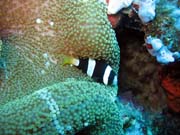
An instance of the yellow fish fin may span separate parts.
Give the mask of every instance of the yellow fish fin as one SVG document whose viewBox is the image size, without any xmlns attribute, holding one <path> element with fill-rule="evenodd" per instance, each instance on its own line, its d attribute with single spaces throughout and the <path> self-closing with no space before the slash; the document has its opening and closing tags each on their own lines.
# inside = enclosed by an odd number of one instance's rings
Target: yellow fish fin
<svg viewBox="0 0 180 135">
<path fill-rule="evenodd" d="M 70 56 L 64 56 L 63 65 L 63 66 L 73 64 L 73 62 L 74 58 Z"/>
</svg>

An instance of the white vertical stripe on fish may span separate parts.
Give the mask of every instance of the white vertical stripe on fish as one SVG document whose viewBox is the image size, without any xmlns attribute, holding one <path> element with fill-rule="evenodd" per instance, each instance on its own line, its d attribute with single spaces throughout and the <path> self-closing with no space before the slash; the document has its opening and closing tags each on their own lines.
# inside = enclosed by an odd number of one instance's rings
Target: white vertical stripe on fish
<svg viewBox="0 0 180 135">
<path fill-rule="evenodd" d="M 112 69 L 109 65 L 108 65 L 105 70 L 103 78 L 104 85 L 105 83 L 107 85 L 108 84 L 108 80 L 110 73 Z"/>
<path fill-rule="evenodd" d="M 72 64 L 76 66 L 79 66 L 80 62 L 80 60 L 78 59 L 73 58 Z"/>
<path fill-rule="evenodd" d="M 92 59 L 89 58 L 88 60 L 88 64 L 87 73 L 90 77 L 92 77 L 96 63 L 96 61 Z"/>
</svg>

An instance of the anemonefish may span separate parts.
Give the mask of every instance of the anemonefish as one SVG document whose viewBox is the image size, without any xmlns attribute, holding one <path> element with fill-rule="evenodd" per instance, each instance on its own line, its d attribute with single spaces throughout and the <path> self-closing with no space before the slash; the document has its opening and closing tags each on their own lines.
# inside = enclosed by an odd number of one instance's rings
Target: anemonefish
<svg viewBox="0 0 180 135">
<path fill-rule="evenodd" d="M 70 64 L 75 66 L 79 69 L 81 69 L 83 73 L 85 73 L 89 76 L 96 80 L 98 82 L 104 83 L 106 85 L 117 85 L 118 81 L 117 76 L 116 74 L 110 66 L 103 61 L 91 59 L 91 58 L 84 59 L 80 59 L 71 57 L 65 56 L 63 64 L 64 65 Z"/>
</svg>

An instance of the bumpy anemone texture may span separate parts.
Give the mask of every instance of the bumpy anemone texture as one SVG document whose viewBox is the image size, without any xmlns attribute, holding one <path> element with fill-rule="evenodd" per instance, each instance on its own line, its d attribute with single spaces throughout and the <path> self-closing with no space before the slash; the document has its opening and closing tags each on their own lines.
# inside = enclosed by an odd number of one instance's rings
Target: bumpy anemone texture
<svg viewBox="0 0 180 135">
<path fill-rule="evenodd" d="M 114 31 L 112 30 L 106 14 L 107 10 L 105 4 L 100 2 L 97 0 L 81 0 L 77 1 L 69 0 L 56 0 L 50 1 L 48 0 L 44 1 L 42 0 L 38 1 L 32 0 L 24 2 L 25 1 L 21 2 L 21 0 L 16 0 L 12 2 L 6 1 L 0 1 L 1 9 L 0 23 L 1 27 L 1 36 L 10 33 L 16 33 L 17 37 L 12 41 L 21 42 L 23 46 L 27 48 L 30 45 L 33 49 L 33 45 L 37 47 L 38 45 L 39 50 L 45 51 L 50 50 L 54 52 L 62 54 L 71 55 L 75 57 L 91 57 L 95 59 L 102 59 L 106 61 L 113 66 L 115 71 L 119 70 L 118 69 L 119 59 L 119 49 L 118 44 L 116 40 Z M 42 50 L 43 47 L 46 46 L 46 49 Z"/>
<path fill-rule="evenodd" d="M 88 82 L 84 81 L 71 81 L 73 80 L 55 84 L 51 86 L 46 87 L 35 92 L 22 98 L 14 100 L 0 107 L 0 114 L 1 112 L 0 121 L 0 134 L 64 134 L 74 134 L 87 127 L 86 133 L 98 135 L 97 134 L 103 133 L 107 134 L 119 134 L 119 135 L 123 134 L 122 126 L 123 122 L 123 118 L 122 120 L 117 106 L 115 102 L 116 89 L 112 88 L 108 88 L 97 83 Z"/>
<path fill-rule="evenodd" d="M 114 100 L 116 96 L 117 88 L 115 87 L 104 86 L 100 84 L 93 83 L 92 80 L 76 68 L 69 66 L 63 67 L 63 55 L 70 55 L 76 57 L 90 57 L 96 59 L 100 59 L 104 60 L 113 67 L 116 72 L 118 71 L 120 54 L 114 31 L 112 30 L 107 18 L 105 5 L 96 0 L 43 0 L 15 0 L 11 1 L 7 0 L 2 0 L 0 3 L 0 34 L 1 38 L 0 61 L 1 84 L 0 105 L 0 134 L 74 134 L 84 129 L 87 134 L 123 134 L 122 121 L 119 116 L 119 112 Z"/>
<path fill-rule="evenodd" d="M 0 2 L 1 8 L 0 24 L 1 28 L 1 36 L 3 37 L 2 56 L 2 63 L 5 63 L 4 72 L 4 82 L 2 85 L 1 104 L 30 93 L 37 89 L 39 89 L 59 81 L 62 81 L 68 78 L 75 78 L 85 80 L 91 80 L 76 69 L 68 66 L 64 67 L 62 66 L 63 60 L 63 55 L 70 55 L 76 57 L 91 57 L 91 58 L 104 60 L 113 67 L 116 72 L 118 71 L 120 55 L 119 48 L 116 40 L 115 33 L 111 28 L 111 26 L 107 18 L 105 5 L 96 0 L 86 1 L 82 0 L 76 1 L 71 0 L 35 1 L 36 0 L 25 1 L 15 0 L 11 2 L 4 0 Z"/>
</svg>

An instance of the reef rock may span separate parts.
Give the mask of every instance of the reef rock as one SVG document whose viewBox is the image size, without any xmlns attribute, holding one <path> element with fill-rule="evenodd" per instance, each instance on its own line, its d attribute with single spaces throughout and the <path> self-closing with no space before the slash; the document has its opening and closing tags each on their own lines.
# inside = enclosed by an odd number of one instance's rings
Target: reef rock
<svg viewBox="0 0 180 135">
<path fill-rule="evenodd" d="M 150 23 L 149 24 L 144 26 L 143 29 L 146 35 L 146 36 L 151 35 L 152 37 L 156 37 L 162 40 L 163 44 L 170 47 L 169 48 L 169 49 L 174 52 L 175 51 L 179 52 L 180 50 L 180 42 L 179 35 L 180 37 L 179 26 L 180 14 L 179 10 L 180 11 L 177 4 L 178 4 L 178 0 L 161 0 L 157 2 L 156 7 L 156 16 L 154 20 Z"/>
</svg>

